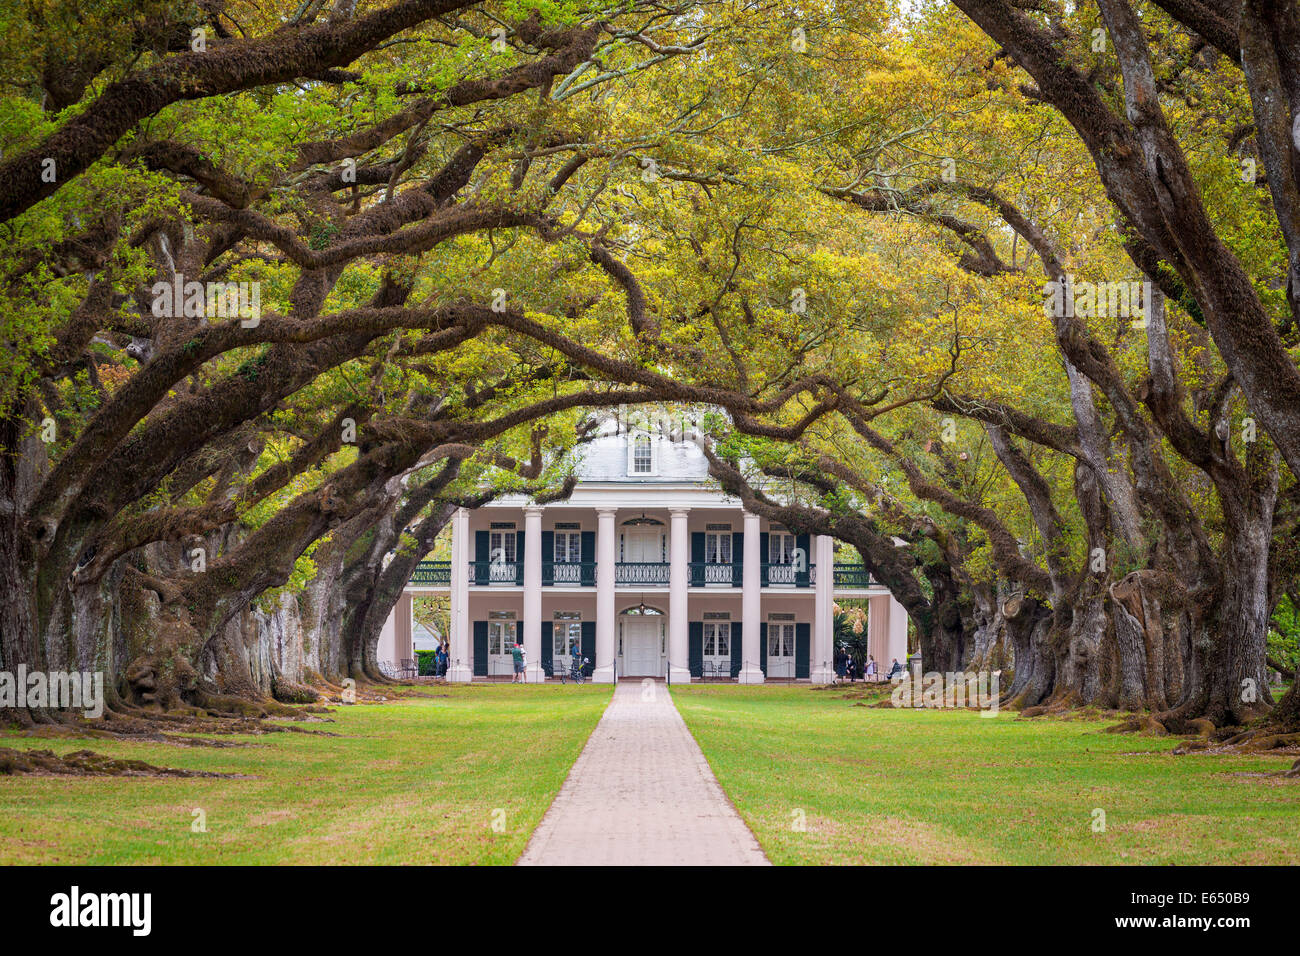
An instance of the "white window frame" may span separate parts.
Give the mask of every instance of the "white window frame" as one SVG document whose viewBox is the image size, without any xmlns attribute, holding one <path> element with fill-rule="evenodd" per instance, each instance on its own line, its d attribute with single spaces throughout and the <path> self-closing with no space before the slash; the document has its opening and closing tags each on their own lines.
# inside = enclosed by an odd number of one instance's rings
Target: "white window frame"
<svg viewBox="0 0 1300 956">
<path fill-rule="evenodd" d="M 771 531 L 769 535 L 768 563 L 774 565 L 790 565 L 794 563 L 794 553 L 796 549 L 796 536 L 786 531 Z"/>
<path fill-rule="evenodd" d="M 581 529 L 564 529 L 554 531 L 553 546 L 553 561 L 557 564 L 576 564 L 581 562 Z"/>
<path fill-rule="evenodd" d="M 723 530 L 721 526 L 707 525 L 705 533 L 705 563 L 712 564 L 730 564 L 734 562 L 734 556 L 732 552 L 732 537 L 733 531 L 729 525 Z"/>
<path fill-rule="evenodd" d="M 511 673 L 513 669 L 513 661 L 510 648 L 519 641 L 517 614 L 512 611 L 489 611 L 488 630 L 488 644 L 489 674 Z"/>
<path fill-rule="evenodd" d="M 779 677 L 794 677 L 797 648 L 796 631 L 796 615 L 788 612 L 771 613 L 768 618 L 766 639 L 767 665 L 768 676 Z"/>
<path fill-rule="evenodd" d="M 627 472 L 630 477 L 652 477 L 657 476 L 657 443 L 653 435 L 643 431 L 634 431 L 628 435 L 628 449 Z M 637 449 L 642 446 L 648 450 L 647 468 L 643 470 L 638 467 L 638 460 Z"/>
<path fill-rule="evenodd" d="M 729 663 L 731 658 L 731 621 L 714 621 L 710 620 L 703 623 L 703 648 L 702 655 L 705 662 L 722 663 Z"/>
<path fill-rule="evenodd" d="M 562 661 L 566 668 L 571 662 L 574 653 L 581 654 L 582 625 L 580 612 L 564 611 L 557 611 L 554 615 L 552 634 L 552 653 L 553 661 Z"/>
<path fill-rule="evenodd" d="M 489 527 L 489 541 L 487 561 L 495 563 L 493 557 L 500 549 L 503 553 L 503 563 L 512 565 L 516 563 L 518 555 L 517 550 L 517 530 L 513 523 L 501 523 L 501 527 Z"/>
</svg>

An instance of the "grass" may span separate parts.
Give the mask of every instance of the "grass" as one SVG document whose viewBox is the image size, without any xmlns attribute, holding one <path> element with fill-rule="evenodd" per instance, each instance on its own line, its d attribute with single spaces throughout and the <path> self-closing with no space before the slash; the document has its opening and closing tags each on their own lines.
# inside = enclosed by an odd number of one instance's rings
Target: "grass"
<svg viewBox="0 0 1300 956">
<path fill-rule="evenodd" d="M 391 702 L 335 708 L 333 722 L 302 725 L 338 733 L 337 737 L 287 733 L 232 738 L 247 745 L 221 749 L 168 744 L 33 738 L 0 734 L 0 746 L 54 749 L 57 753 L 86 749 L 163 766 L 247 774 L 254 779 L 0 777 L 0 863 L 155 864 L 279 864 L 511 863 L 519 856 L 607 704 L 610 686 L 455 685 L 420 689 L 417 695 Z M 207 833 L 191 832 L 196 807 L 205 811 Z M 504 811 L 502 833 L 493 829 L 494 811 Z"/>
<path fill-rule="evenodd" d="M 721 783 L 773 862 L 787 864 L 1265 864 L 1300 863 L 1300 781 L 1277 777 L 1296 757 L 1170 755 L 1178 739 L 1103 733 L 1115 721 L 1047 718 L 1023 720 L 1008 712 L 986 719 L 973 712 L 878 709 L 856 706 L 839 691 L 803 687 L 673 686 L 672 692 L 679 709 Z M 1092 830 L 1097 808 L 1105 812 L 1105 832 Z"/>
</svg>

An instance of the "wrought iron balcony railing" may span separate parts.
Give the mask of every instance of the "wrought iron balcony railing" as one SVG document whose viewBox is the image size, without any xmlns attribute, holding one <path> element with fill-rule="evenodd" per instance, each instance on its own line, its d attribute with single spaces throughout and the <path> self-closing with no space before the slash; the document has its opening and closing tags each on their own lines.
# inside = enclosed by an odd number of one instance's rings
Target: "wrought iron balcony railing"
<svg viewBox="0 0 1300 956">
<path fill-rule="evenodd" d="M 668 586 L 670 565 L 666 562 L 618 562 L 615 566 L 615 584 L 631 584 L 655 586 Z"/>
<path fill-rule="evenodd" d="M 670 565 L 665 562 L 618 562 L 615 567 L 615 582 L 619 585 L 668 586 L 670 579 Z M 692 586 L 742 587 L 742 564 L 734 563 L 690 562 L 688 582 Z M 594 587 L 596 583 L 596 562 L 543 562 L 543 584 Z M 477 585 L 502 584 L 522 585 L 522 562 L 468 562 L 468 582 Z M 764 586 L 808 587 L 816 584 L 817 568 L 814 564 L 804 572 L 793 565 L 763 563 L 762 581 Z M 446 587 L 451 583 L 451 562 L 426 560 L 418 563 L 410 582 L 413 586 Z M 866 588 L 873 582 L 862 563 L 834 565 L 834 587 L 846 589 Z"/>
<path fill-rule="evenodd" d="M 543 562 L 543 585 L 563 585 L 594 586 L 596 582 L 596 562 Z"/>
</svg>

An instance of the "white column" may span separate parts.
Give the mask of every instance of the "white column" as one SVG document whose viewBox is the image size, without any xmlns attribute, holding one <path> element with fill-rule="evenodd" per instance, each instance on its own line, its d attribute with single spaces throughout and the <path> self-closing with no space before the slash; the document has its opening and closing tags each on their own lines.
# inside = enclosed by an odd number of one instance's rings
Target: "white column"
<svg viewBox="0 0 1300 956">
<path fill-rule="evenodd" d="M 810 677 L 813 684 L 828 684 L 834 682 L 833 611 L 833 539 L 825 535 L 819 535 L 814 538 L 816 576 L 815 581 L 815 610 L 810 655 Z"/>
<path fill-rule="evenodd" d="M 758 684 L 764 682 L 764 675 L 760 665 L 761 583 L 760 520 L 756 514 L 744 513 L 743 525 L 742 616 L 742 664 L 737 681 L 742 684 Z"/>
<path fill-rule="evenodd" d="M 906 610 L 894 597 L 891 592 L 888 599 L 888 656 L 891 661 L 896 658 L 904 667 L 908 667 L 907 656 L 907 640 L 908 618 Z"/>
<path fill-rule="evenodd" d="M 689 667 L 689 611 L 688 607 L 689 559 L 688 509 L 672 509 L 670 513 L 669 632 L 669 656 L 671 664 L 669 679 L 673 682 L 689 683 L 691 678 Z"/>
<path fill-rule="evenodd" d="M 525 508 L 524 551 L 523 638 L 527 662 L 525 673 L 525 682 L 545 682 L 545 673 L 541 664 L 542 580 L 542 506 L 530 505 Z"/>
<path fill-rule="evenodd" d="M 450 576 L 450 594 L 451 598 L 449 663 L 446 678 L 449 682 L 468 682 L 472 681 L 473 649 L 472 632 L 469 609 L 469 518 L 467 509 L 461 508 L 456 511 L 452 520 L 452 554 Z"/>
<path fill-rule="evenodd" d="M 596 614 L 596 659 L 592 681 L 599 683 L 612 683 L 614 679 L 615 657 L 615 604 L 616 546 L 615 509 L 597 509 L 598 518 L 596 583 L 597 587 Z"/>
</svg>

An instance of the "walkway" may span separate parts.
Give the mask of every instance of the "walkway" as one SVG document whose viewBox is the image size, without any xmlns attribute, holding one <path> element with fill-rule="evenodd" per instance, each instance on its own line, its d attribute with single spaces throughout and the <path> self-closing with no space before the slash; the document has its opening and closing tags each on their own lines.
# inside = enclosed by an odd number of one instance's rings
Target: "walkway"
<svg viewBox="0 0 1300 956">
<path fill-rule="evenodd" d="M 648 686 L 630 680 L 618 684 L 612 700 L 519 861 L 520 865 L 763 865 L 768 863 L 759 845 L 724 794 L 662 683 Z"/>
</svg>

